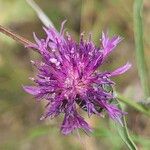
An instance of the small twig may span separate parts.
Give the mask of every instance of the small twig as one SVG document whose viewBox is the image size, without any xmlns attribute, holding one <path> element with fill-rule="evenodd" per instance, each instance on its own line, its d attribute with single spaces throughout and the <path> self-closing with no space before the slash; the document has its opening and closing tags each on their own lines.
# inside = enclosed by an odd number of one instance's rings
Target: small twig
<svg viewBox="0 0 150 150">
<path fill-rule="evenodd" d="M 19 35 L 18 35 L 15 33 L 4 27 L 0 25 L 0 32 L 11 38 L 20 43 L 24 45 L 24 46 L 33 45 L 35 44 L 30 41 Z"/>
</svg>

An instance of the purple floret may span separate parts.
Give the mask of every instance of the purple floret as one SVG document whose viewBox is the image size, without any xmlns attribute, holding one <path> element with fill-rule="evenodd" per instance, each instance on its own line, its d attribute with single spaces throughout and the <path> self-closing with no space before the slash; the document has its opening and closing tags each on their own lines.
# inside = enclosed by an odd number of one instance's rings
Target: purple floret
<svg viewBox="0 0 150 150">
<path fill-rule="evenodd" d="M 61 126 L 61 132 L 64 134 L 69 134 L 74 130 L 78 128 L 82 129 L 86 132 L 91 131 L 91 129 L 87 122 L 82 118 L 77 110 L 78 107 L 87 112 L 90 117 L 93 114 L 100 116 L 102 111 L 106 111 L 112 119 L 116 120 L 121 123 L 121 118 L 124 113 L 118 108 L 116 104 L 112 104 L 115 99 L 115 95 L 113 94 L 113 90 L 114 82 L 110 80 L 111 77 L 119 75 L 127 71 L 131 66 L 129 63 L 121 67 L 114 71 L 110 72 L 111 71 L 100 72 L 99 68 L 104 62 L 107 57 L 111 51 L 115 49 L 118 44 L 121 40 L 121 38 L 117 36 L 110 38 L 109 39 L 108 34 L 102 33 L 101 47 L 96 47 L 93 42 L 90 34 L 88 40 L 84 40 L 82 33 L 79 42 L 76 42 L 68 33 L 64 34 L 64 23 L 62 23 L 60 34 L 56 29 L 52 28 L 43 28 L 47 35 L 45 39 L 38 39 L 34 33 L 34 36 L 36 43 L 35 45 L 29 45 L 30 48 L 37 49 L 43 59 L 40 61 L 31 61 L 34 66 L 39 70 L 35 78 L 30 78 L 37 84 L 34 86 L 24 86 L 25 91 L 30 94 L 34 95 L 37 100 L 47 100 L 48 104 L 47 104 L 45 113 L 43 114 L 42 119 L 48 117 L 53 118 L 61 114 L 64 114 L 64 120 Z"/>
</svg>

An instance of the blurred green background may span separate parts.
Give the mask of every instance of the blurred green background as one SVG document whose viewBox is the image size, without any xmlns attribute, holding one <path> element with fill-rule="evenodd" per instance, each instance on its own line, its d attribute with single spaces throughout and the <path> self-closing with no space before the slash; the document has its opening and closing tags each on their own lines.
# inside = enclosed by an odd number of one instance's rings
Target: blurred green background
<svg viewBox="0 0 150 150">
<path fill-rule="evenodd" d="M 95 131 L 90 137 L 81 132 L 81 141 L 77 134 L 77 133 L 67 136 L 60 135 L 59 129 L 62 119 L 61 117 L 57 119 L 41 121 L 39 120 L 44 108 L 44 104 L 36 102 L 33 97 L 25 93 L 22 88 L 22 85 L 32 84 L 28 78 L 34 75 L 35 71 L 33 67 L 31 66 L 30 61 L 40 57 L 36 53 L 31 50 L 25 48 L 20 44 L 5 36 L 0 33 L 0 150 L 79 150 L 87 148 L 87 150 L 125 150 L 127 149 L 118 134 L 114 126 L 110 120 L 96 117 L 88 118 L 85 114 L 85 116 L 90 124 L 94 127 Z M 109 30 L 110 35 L 118 34 L 125 38 L 107 60 L 102 69 L 107 69 L 112 70 L 124 64 L 128 61 L 133 64 L 132 69 L 120 77 L 113 79 L 117 82 L 116 89 L 125 95 L 138 101 L 141 101 L 143 96 L 137 73 L 137 67 L 135 61 L 135 52 L 133 28 L 133 0 L 34 0 L 38 4 L 52 20 L 58 30 L 60 27 L 60 23 L 67 18 L 67 22 L 66 29 L 77 39 L 79 38 L 79 34 L 84 31 L 87 33 L 92 32 L 94 41 L 98 44 L 102 29 L 103 31 Z M 33 41 L 32 33 L 36 32 L 39 37 L 43 37 L 42 24 L 31 7 L 27 4 L 25 0 L 0 0 L 0 24 L 8 28 L 32 41 Z M 126 106 L 128 127 L 135 142 L 140 150 L 150 150 L 150 119 L 131 108 Z M 150 0 L 144 0 L 143 18 L 144 26 L 144 48 L 148 65 L 150 63 L 150 27 Z"/>
</svg>

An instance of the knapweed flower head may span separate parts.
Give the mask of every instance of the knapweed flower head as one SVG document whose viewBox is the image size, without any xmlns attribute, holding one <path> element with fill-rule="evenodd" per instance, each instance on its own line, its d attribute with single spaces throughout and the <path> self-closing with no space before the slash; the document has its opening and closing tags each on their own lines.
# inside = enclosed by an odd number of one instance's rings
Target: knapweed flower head
<svg viewBox="0 0 150 150">
<path fill-rule="evenodd" d="M 36 44 L 28 46 L 35 49 L 40 53 L 41 57 L 41 61 L 31 61 L 34 66 L 39 70 L 35 78 L 30 78 L 37 84 L 34 86 L 24 86 L 25 91 L 35 96 L 36 100 L 45 100 L 49 103 L 46 106 L 46 110 L 41 119 L 49 117 L 52 118 L 56 117 L 61 114 L 64 114 L 64 118 L 63 122 L 61 126 L 61 132 L 64 134 L 69 134 L 74 130 L 78 128 L 82 129 L 86 132 L 91 131 L 91 128 L 81 115 L 79 113 L 78 108 L 80 108 L 85 111 L 86 111 L 89 116 L 94 115 L 101 116 L 102 111 L 106 111 L 111 118 L 120 122 L 121 124 L 121 118 L 124 113 L 117 106 L 113 101 L 115 101 L 115 95 L 113 91 L 114 82 L 110 78 L 121 74 L 125 72 L 132 66 L 128 63 L 122 67 L 119 68 L 114 71 L 109 71 L 101 72 L 100 67 L 104 62 L 111 51 L 115 49 L 118 44 L 121 40 L 120 36 L 116 36 L 109 38 L 107 33 L 102 33 L 101 42 L 99 47 L 95 46 L 90 35 L 87 40 L 84 39 L 83 34 L 81 34 L 79 42 L 77 42 L 66 32 L 64 32 L 64 22 L 63 22 L 59 33 L 54 27 L 44 28 L 46 35 L 46 39 L 38 39 L 34 33 Z"/>
</svg>

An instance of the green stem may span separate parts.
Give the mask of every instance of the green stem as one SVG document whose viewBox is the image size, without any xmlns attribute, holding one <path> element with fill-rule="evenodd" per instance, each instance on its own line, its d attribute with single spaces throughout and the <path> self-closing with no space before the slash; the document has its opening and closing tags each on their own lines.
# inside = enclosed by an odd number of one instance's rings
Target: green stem
<svg viewBox="0 0 150 150">
<path fill-rule="evenodd" d="M 138 72 L 140 79 L 144 94 L 145 98 L 149 97 L 150 95 L 150 83 L 147 81 L 149 81 L 148 77 L 148 73 L 146 63 L 144 54 L 143 41 L 143 33 L 142 16 L 143 0 L 135 0 L 134 3 L 133 13 L 134 15 L 134 34 L 135 42 L 136 52 L 136 56 L 137 62 Z"/>
<path fill-rule="evenodd" d="M 135 144 L 129 134 L 129 131 L 128 130 L 126 120 L 124 115 L 122 119 L 123 126 L 121 126 L 117 124 L 116 124 L 118 132 L 120 136 L 124 142 L 130 150 L 137 150 L 137 148 Z M 118 101 L 119 107 L 122 111 L 123 110 L 121 105 Z"/>
<path fill-rule="evenodd" d="M 124 96 L 119 93 L 117 93 L 117 97 L 119 100 L 120 101 L 121 101 L 126 104 L 137 110 L 142 113 L 150 117 L 150 111 L 147 109 L 146 109 L 141 105 L 137 103 L 133 100 L 129 98 L 124 97 Z"/>
</svg>

